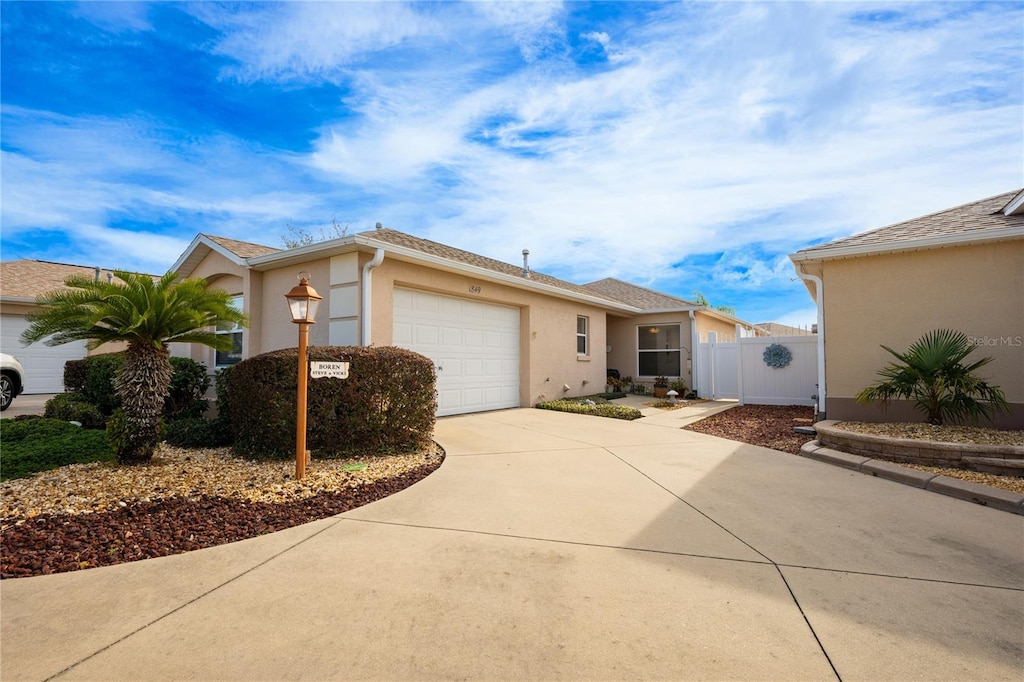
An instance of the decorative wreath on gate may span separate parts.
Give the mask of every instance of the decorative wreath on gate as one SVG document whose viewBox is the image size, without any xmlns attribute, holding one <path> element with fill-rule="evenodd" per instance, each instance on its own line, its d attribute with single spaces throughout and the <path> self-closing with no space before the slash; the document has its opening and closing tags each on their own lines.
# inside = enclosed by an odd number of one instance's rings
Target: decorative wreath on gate
<svg viewBox="0 0 1024 682">
<path fill-rule="evenodd" d="M 783 368 L 789 365 L 792 359 L 791 351 L 786 347 L 780 344 L 774 343 L 766 348 L 763 353 L 764 362 L 769 366 L 775 368 Z"/>
</svg>

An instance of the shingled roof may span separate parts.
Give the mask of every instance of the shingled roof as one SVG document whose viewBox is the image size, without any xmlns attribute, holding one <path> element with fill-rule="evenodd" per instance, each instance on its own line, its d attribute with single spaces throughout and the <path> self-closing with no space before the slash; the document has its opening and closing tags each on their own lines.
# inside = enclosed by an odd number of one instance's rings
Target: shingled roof
<svg viewBox="0 0 1024 682">
<path fill-rule="evenodd" d="M 982 240 L 996 231 L 1002 233 L 1008 229 L 1012 232 L 1019 231 L 1019 236 L 1024 238 L 1024 214 L 1018 213 L 1008 215 L 1002 211 L 1019 194 L 1020 190 L 1009 192 L 934 213 L 911 220 L 886 226 L 798 251 L 795 255 L 798 260 L 819 257 L 827 257 L 830 251 L 837 250 L 856 249 L 868 253 L 874 250 L 885 251 L 904 245 L 911 247 L 916 243 L 924 243 L 931 241 L 956 240 L 961 237 L 963 241 Z"/>
<path fill-rule="evenodd" d="M 431 255 L 517 277 L 523 277 L 523 266 L 510 264 L 388 228 L 381 228 L 360 233 L 360 236 L 385 242 Z M 536 271 L 531 271 L 528 280 L 579 294 L 601 298 L 615 302 L 621 301 L 595 290 L 550 276 Z"/>
<path fill-rule="evenodd" d="M 32 299 L 51 291 L 67 288 L 64 283 L 65 279 L 71 276 L 96 277 L 95 267 L 29 259 L 0 262 L 0 297 L 11 299 Z M 111 269 L 101 269 L 100 277 L 105 278 L 109 275 L 113 277 Z M 122 281 L 114 277 L 117 282 Z"/>
<path fill-rule="evenodd" d="M 205 237 L 238 256 L 241 258 L 251 258 L 265 255 L 281 251 L 280 249 L 255 243 L 242 241 L 208 234 L 204 234 Z"/>
<path fill-rule="evenodd" d="M 613 278 L 605 278 L 582 286 L 589 292 L 645 310 L 661 310 L 699 307 L 697 303 L 692 302 Z"/>
</svg>

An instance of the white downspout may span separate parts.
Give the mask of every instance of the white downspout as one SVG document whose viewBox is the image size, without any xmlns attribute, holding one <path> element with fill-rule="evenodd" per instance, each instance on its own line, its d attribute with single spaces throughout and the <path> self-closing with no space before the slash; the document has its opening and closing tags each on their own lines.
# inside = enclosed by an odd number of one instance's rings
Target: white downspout
<svg viewBox="0 0 1024 682">
<path fill-rule="evenodd" d="M 371 334 L 372 276 L 371 271 L 382 263 L 385 253 L 384 248 L 377 248 L 373 259 L 364 264 L 362 271 L 362 278 L 361 282 L 362 288 L 361 323 L 362 322 L 361 342 L 362 347 L 371 345 Z"/>
<path fill-rule="evenodd" d="M 696 328 L 695 312 L 691 309 L 689 311 L 691 338 L 690 361 L 691 359 L 691 380 L 692 384 L 690 390 L 695 392 L 698 391 L 698 369 L 699 337 Z"/>
<path fill-rule="evenodd" d="M 817 312 L 818 381 L 818 407 L 819 419 L 824 418 L 825 414 L 826 383 L 825 378 L 825 344 L 823 298 L 823 282 L 821 277 L 803 272 L 801 266 L 797 265 L 796 272 L 801 279 L 815 282 L 815 297 Z"/>
</svg>

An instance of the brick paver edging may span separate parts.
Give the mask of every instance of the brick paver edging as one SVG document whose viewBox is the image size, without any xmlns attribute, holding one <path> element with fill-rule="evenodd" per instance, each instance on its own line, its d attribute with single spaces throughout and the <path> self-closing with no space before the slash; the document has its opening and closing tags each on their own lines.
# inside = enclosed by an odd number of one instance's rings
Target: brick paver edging
<svg viewBox="0 0 1024 682">
<path fill-rule="evenodd" d="M 907 485 L 913 486 L 1004 511 L 1024 515 L 1024 495 L 1010 491 L 902 466 L 889 461 L 877 460 L 861 455 L 842 452 L 822 446 L 820 442 L 816 440 L 805 444 L 801 449 L 802 456 Z"/>
</svg>

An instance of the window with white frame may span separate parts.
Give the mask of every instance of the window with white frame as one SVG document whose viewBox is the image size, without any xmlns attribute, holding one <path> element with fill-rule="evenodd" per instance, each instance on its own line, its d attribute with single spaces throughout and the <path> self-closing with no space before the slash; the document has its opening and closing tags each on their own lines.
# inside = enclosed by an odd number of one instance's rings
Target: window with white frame
<svg viewBox="0 0 1024 682">
<path fill-rule="evenodd" d="M 589 355 L 589 318 L 585 316 L 577 316 L 577 331 L 576 335 L 577 341 L 577 355 Z"/>
<path fill-rule="evenodd" d="M 681 329 L 679 324 L 660 325 L 644 325 L 638 326 L 638 376 L 654 376 L 677 377 L 681 375 Z"/>
<path fill-rule="evenodd" d="M 227 350 L 215 350 L 215 366 L 220 367 L 229 366 L 240 362 L 242 358 L 242 329 L 237 323 L 219 323 L 215 330 L 215 334 L 229 336 L 233 345 Z M 231 298 L 230 306 L 240 312 L 243 312 L 243 295 L 236 295 Z"/>
</svg>

